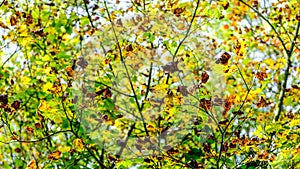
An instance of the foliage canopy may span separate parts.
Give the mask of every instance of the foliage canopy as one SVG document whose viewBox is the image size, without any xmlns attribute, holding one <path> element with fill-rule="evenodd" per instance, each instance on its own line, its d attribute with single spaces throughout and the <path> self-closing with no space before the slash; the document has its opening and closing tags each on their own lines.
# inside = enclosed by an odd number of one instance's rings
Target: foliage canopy
<svg viewBox="0 0 300 169">
<path fill-rule="evenodd" d="M 1 49 L 0 54 L 0 167 L 5 168 L 128 168 L 132 167 L 145 168 L 300 168 L 300 97 L 299 52 L 300 3 L 296 0 L 274 0 L 270 1 L 244 0 L 118 0 L 113 1 L 99 0 L 80 0 L 76 1 L 58 0 L 46 1 L 42 0 L 22 1 L 3 0 L 0 5 L 0 12 L 2 16 L 0 20 Z"/>
</svg>

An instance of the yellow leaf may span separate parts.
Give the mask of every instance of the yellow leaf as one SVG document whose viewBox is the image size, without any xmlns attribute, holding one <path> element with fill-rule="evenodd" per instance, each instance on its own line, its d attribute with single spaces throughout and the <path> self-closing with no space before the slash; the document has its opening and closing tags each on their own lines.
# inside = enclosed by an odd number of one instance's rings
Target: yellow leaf
<svg viewBox="0 0 300 169">
<path fill-rule="evenodd" d="M 290 127 L 292 127 L 296 126 L 300 124 L 300 119 L 293 119 L 290 123 Z"/>
<path fill-rule="evenodd" d="M 42 57 L 42 61 L 50 61 L 50 59 L 51 59 L 49 55 L 46 55 Z"/>
<path fill-rule="evenodd" d="M 48 155 L 48 159 L 54 160 L 58 160 L 60 158 L 61 154 L 61 152 L 57 150 L 54 151 L 50 154 Z"/>
<path fill-rule="evenodd" d="M 41 102 L 38 108 L 42 111 L 49 111 L 50 110 L 50 106 L 49 106 L 48 102 L 44 101 L 46 100 L 41 100 Z"/>
<path fill-rule="evenodd" d="M 71 147 L 67 146 L 63 146 L 65 147 L 59 147 L 58 150 L 63 153 L 65 152 L 69 152 L 71 149 Z"/>
<path fill-rule="evenodd" d="M 52 83 L 48 82 L 47 83 L 43 85 L 42 89 L 45 93 L 46 92 L 50 89 L 52 89 L 53 85 Z"/>
<path fill-rule="evenodd" d="M 37 169 L 38 167 L 35 160 L 31 160 L 27 165 L 27 169 Z"/>
<path fill-rule="evenodd" d="M 237 44 L 234 49 L 234 53 L 235 53 L 238 59 L 238 60 L 244 58 L 244 57 L 246 53 L 246 46 L 247 46 L 245 42 L 246 41 L 244 41 L 239 42 L 238 40 Z"/>
<path fill-rule="evenodd" d="M 26 76 L 25 76 L 21 78 L 21 83 L 25 85 L 29 84 L 29 83 L 31 79 Z"/>
<path fill-rule="evenodd" d="M 81 152 L 82 150 L 83 152 L 84 147 L 83 143 L 83 139 L 77 138 L 73 141 L 73 142 L 75 149 Z"/>
</svg>

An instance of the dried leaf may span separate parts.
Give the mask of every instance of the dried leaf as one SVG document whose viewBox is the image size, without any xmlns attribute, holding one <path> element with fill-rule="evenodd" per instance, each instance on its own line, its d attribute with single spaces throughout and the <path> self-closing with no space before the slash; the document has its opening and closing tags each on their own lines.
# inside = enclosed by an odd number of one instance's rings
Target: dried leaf
<svg viewBox="0 0 300 169">
<path fill-rule="evenodd" d="M 208 100 L 204 98 L 200 100 L 200 107 L 205 109 L 206 110 L 211 110 L 212 106 L 212 104 L 211 100 Z"/>
<path fill-rule="evenodd" d="M 80 57 L 77 63 L 77 64 L 83 68 L 84 69 L 88 66 L 88 62 L 83 58 L 85 57 Z"/>
<path fill-rule="evenodd" d="M 20 106 L 21 101 L 17 100 L 16 100 L 11 104 L 11 108 L 12 106 L 16 111 Z"/>
<path fill-rule="evenodd" d="M 209 76 L 207 72 L 205 70 L 201 75 L 201 83 L 205 84 L 209 79 Z"/>
<path fill-rule="evenodd" d="M 10 19 L 10 22 L 11 26 L 15 26 L 17 24 L 17 20 L 15 16 L 13 14 Z"/>
<path fill-rule="evenodd" d="M 2 102 L 5 106 L 8 102 L 8 95 L 7 94 L 4 94 L 0 95 L 0 104 Z"/>
<path fill-rule="evenodd" d="M 218 124 L 223 125 L 225 125 L 230 121 L 227 119 L 221 121 L 220 120 Z"/>
<path fill-rule="evenodd" d="M 218 64 L 227 65 L 228 64 L 228 60 L 231 58 L 230 54 L 226 52 L 221 52 L 223 53 L 219 56 L 221 57 L 216 57 L 216 62 L 214 63 Z"/>
<path fill-rule="evenodd" d="M 9 29 L 8 25 L 7 27 L 3 22 L 0 22 L 0 27 L 1 27 L 5 29 Z"/>
<path fill-rule="evenodd" d="M 263 79 L 268 77 L 266 72 L 257 72 L 256 75 L 257 78 L 262 81 L 263 80 L 265 80 Z"/>
<path fill-rule="evenodd" d="M 259 101 L 256 105 L 258 106 L 256 107 L 260 107 L 258 108 L 265 106 L 266 104 L 266 99 L 265 101 L 264 97 L 261 96 Z"/>
</svg>

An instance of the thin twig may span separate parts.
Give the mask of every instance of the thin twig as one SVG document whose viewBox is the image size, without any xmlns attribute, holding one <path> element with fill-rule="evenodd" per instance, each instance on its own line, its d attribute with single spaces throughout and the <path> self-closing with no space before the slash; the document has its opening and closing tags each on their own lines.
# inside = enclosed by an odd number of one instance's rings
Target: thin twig
<svg viewBox="0 0 300 169">
<path fill-rule="evenodd" d="M 298 22 L 295 34 L 290 48 L 288 52 L 287 50 L 287 63 L 284 75 L 284 80 L 282 86 L 280 95 L 279 100 L 278 107 L 274 120 L 276 122 L 278 121 L 282 110 L 284 97 L 285 97 L 285 91 L 287 84 L 290 68 L 292 63 L 291 58 L 295 45 L 296 41 L 298 37 L 300 26 L 300 21 L 298 21 Z M 300 14 L 300 11 L 299 12 Z"/>
<path fill-rule="evenodd" d="M 147 136 L 149 136 L 148 130 L 147 129 L 145 120 L 143 115 L 142 112 L 141 106 L 138 100 L 137 95 L 135 91 L 131 77 L 128 69 L 123 57 L 122 52 L 121 46 L 120 46 L 118 37 L 115 30 L 113 21 L 111 17 L 110 13 L 108 9 L 106 1 L 104 1 L 104 6 L 108 16 L 108 18 L 112 26 L 112 30 L 115 38 L 116 43 L 118 48 L 121 61 L 125 69 L 127 77 L 129 81 L 131 89 L 133 93 L 136 104 L 138 108 L 138 111 L 141 117 L 145 131 Z"/>
<path fill-rule="evenodd" d="M 47 139 L 54 135 L 61 133 L 70 132 L 72 131 L 70 130 L 61 130 L 63 131 L 58 131 L 53 133 L 41 138 L 39 138 L 35 140 L 18 140 L 7 142 L 0 141 L 1 143 L 5 144 L 9 144 L 17 142 L 26 143 L 33 143 L 41 141 L 45 139 Z"/>
<path fill-rule="evenodd" d="M 197 11 L 199 6 L 200 0 L 198 0 L 197 3 L 196 7 L 195 9 L 190 23 L 184 38 L 182 39 L 177 47 L 173 56 L 173 63 L 174 61 L 174 60 L 179 50 L 179 49 L 185 40 L 188 36 L 194 20 L 196 16 Z"/>
<path fill-rule="evenodd" d="M 21 49 L 16 49 L 4 62 L 1 67 L 2 70 L 4 66 L 17 52 Z"/>
<path fill-rule="evenodd" d="M 250 5 L 243 1 L 244 0 L 238 0 L 241 2 L 245 5 L 252 9 L 252 10 L 260 16 L 263 20 L 267 22 L 275 33 L 276 33 L 277 37 L 281 42 L 282 46 L 283 46 L 285 51 L 289 51 L 288 50 L 285 45 L 283 40 L 280 36 L 280 35 L 270 21 L 262 14 Z"/>
</svg>

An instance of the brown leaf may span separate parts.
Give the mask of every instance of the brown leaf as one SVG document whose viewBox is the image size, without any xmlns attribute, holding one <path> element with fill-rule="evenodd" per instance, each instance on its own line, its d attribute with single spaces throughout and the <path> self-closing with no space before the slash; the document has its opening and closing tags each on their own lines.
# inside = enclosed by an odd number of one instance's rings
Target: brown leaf
<svg viewBox="0 0 300 169">
<path fill-rule="evenodd" d="M 175 15 L 175 16 L 179 17 L 181 13 L 185 12 L 184 11 L 184 8 L 175 8 L 173 11 L 173 12 Z"/>
<path fill-rule="evenodd" d="M 11 108 L 12 106 L 16 111 L 20 106 L 21 101 L 17 100 L 16 100 L 11 104 Z"/>
<path fill-rule="evenodd" d="M 205 109 L 206 110 L 211 110 L 212 106 L 212 104 L 211 100 L 208 100 L 204 98 L 200 100 L 200 107 Z"/>
<path fill-rule="evenodd" d="M 5 106 L 8 102 L 8 95 L 7 94 L 4 94 L 0 95 L 0 104 L 2 102 Z"/>
<path fill-rule="evenodd" d="M 230 121 L 227 119 L 221 121 L 217 124 L 224 125 L 225 125 Z"/>
<path fill-rule="evenodd" d="M 109 98 L 113 97 L 112 96 L 112 93 L 110 89 L 108 88 L 104 88 L 106 89 L 103 89 L 99 91 L 97 91 L 95 96 L 98 97 L 96 96 L 103 95 L 103 97 L 104 99 Z"/>
<path fill-rule="evenodd" d="M 10 19 L 10 22 L 11 26 L 15 26 L 17 24 L 17 20 L 15 16 L 13 14 Z"/>
<path fill-rule="evenodd" d="M 31 14 L 30 13 L 26 15 L 26 24 L 29 25 L 33 23 L 33 18 Z"/>
<path fill-rule="evenodd" d="M 187 96 L 188 95 L 187 86 L 178 86 L 177 91 L 178 92 L 180 92 L 183 96 Z"/>
<path fill-rule="evenodd" d="M 162 66 L 162 67 L 165 72 L 173 73 L 180 70 L 178 68 L 177 66 L 179 62 L 177 61 L 175 62 L 170 62 L 164 66 Z"/>
<path fill-rule="evenodd" d="M 42 127 L 41 123 L 35 123 L 35 126 L 37 129 L 41 129 Z"/>
<path fill-rule="evenodd" d="M 203 142 L 203 150 L 208 153 L 210 152 L 211 147 L 209 143 L 205 142 L 204 144 Z"/>
<path fill-rule="evenodd" d="M 26 126 L 25 129 L 26 129 L 28 133 L 33 134 L 34 133 L 34 129 L 32 127 Z"/>
<path fill-rule="evenodd" d="M 213 104 L 213 105 L 220 106 L 223 104 L 223 100 L 220 98 L 216 97 L 215 99 L 214 97 Z"/>
<path fill-rule="evenodd" d="M 0 22 L 0 27 L 1 27 L 5 29 L 9 29 L 8 25 L 7 27 L 3 22 Z"/>
<path fill-rule="evenodd" d="M 226 52 L 223 52 L 219 58 L 216 58 L 216 62 L 214 63 L 219 64 L 227 65 L 228 64 L 228 60 L 231 58 L 230 54 Z"/>
<path fill-rule="evenodd" d="M 77 63 L 77 64 L 83 68 L 84 69 L 88 66 L 88 62 L 83 58 L 85 57 L 80 57 Z"/>
<path fill-rule="evenodd" d="M 66 69 L 66 71 L 69 77 L 73 77 L 75 75 L 75 71 L 73 70 L 71 66 L 67 66 Z"/>
<path fill-rule="evenodd" d="M 126 51 L 133 51 L 133 48 L 131 44 L 130 44 L 125 47 Z"/>
<path fill-rule="evenodd" d="M 222 5 L 225 10 L 228 9 L 229 6 L 229 2 L 226 2 L 226 4 L 222 4 Z"/>
<path fill-rule="evenodd" d="M 258 3 L 259 5 L 258 0 L 254 0 L 253 3 L 253 7 L 256 7 L 254 8 L 258 7 Z"/>
<path fill-rule="evenodd" d="M 205 70 L 201 75 L 201 83 L 205 84 L 209 79 L 209 76 Z"/>
<path fill-rule="evenodd" d="M 20 153 L 21 151 L 21 149 L 20 148 L 16 148 L 14 151 L 17 153 Z"/>
<path fill-rule="evenodd" d="M 262 81 L 263 80 L 265 79 L 263 78 L 267 78 L 267 73 L 265 72 L 257 72 L 256 75 L 257 78 Z"/>
<path fill-rule="evenodd" d="M 235 96 L 232 95 L 230 96 L 225 99 L 225 103 L 223 107 L 224 107 L 224 110 L 222 114 L 224 115 L 222 116 L 226 115 L 226 114 L 231 108 L 231 107 L 234 103 Z"/>
<path fill-rule="evenodd" d="M 259 101 L 256 105 L 256 106 L 260 108 L 261 107 L 262 107 L 266 105 L 266 100 L 261 96 L 260 100 Z"/>
<path fill-rule="evenodd" d="M 300 21 L 300 15 L 296 15 L 296 19 L 299 23 Z"/>
<path fill-rule="evenodd" d="M 33 33 L 42 37 L 46 36 L 46 35 L 43 31 L 43 29 L 37 29 L 39 30 L 35 30 Z"/>
</svg>

